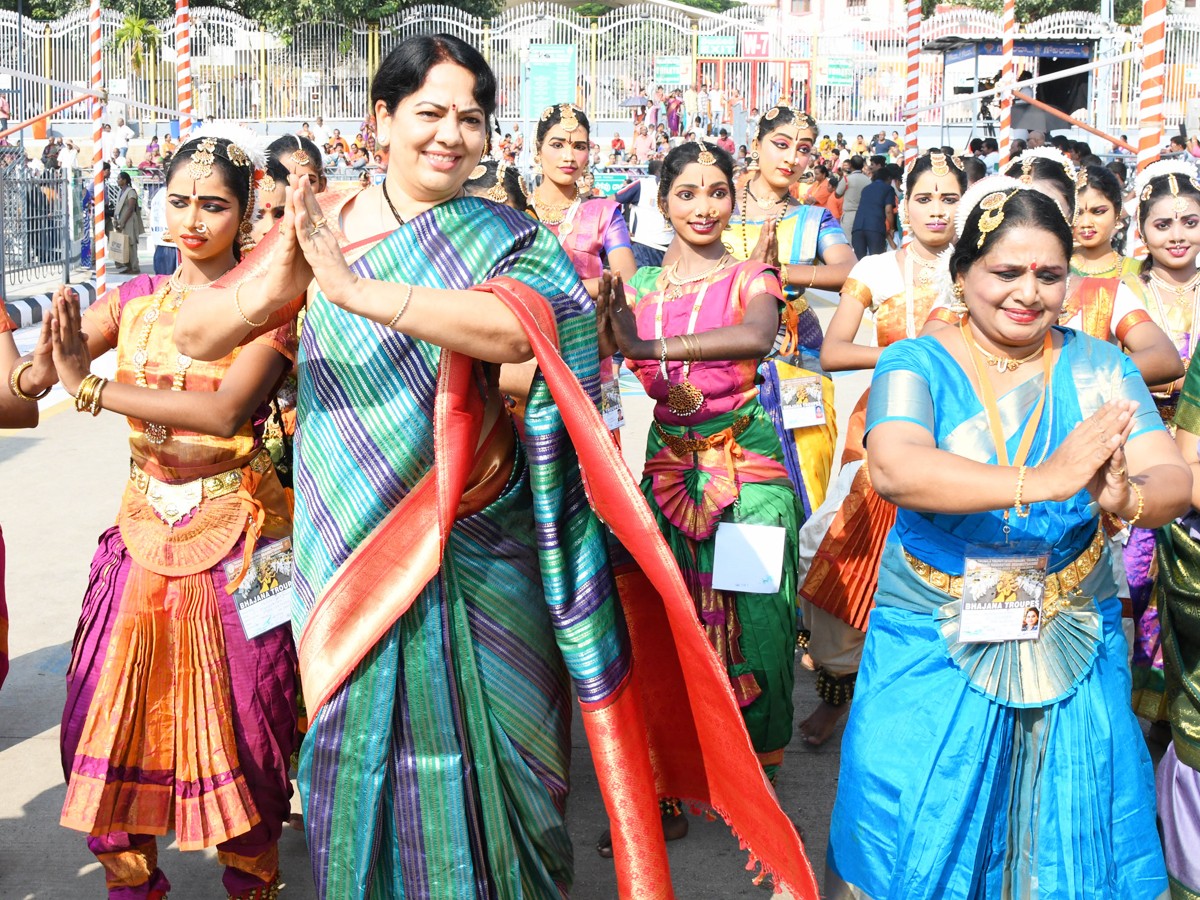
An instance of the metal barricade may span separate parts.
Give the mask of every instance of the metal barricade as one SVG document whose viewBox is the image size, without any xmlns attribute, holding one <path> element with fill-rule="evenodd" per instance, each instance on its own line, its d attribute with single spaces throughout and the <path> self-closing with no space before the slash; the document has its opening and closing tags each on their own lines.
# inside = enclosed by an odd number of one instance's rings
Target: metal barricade
<svg viewBox="0 0 1200 900">
<path fill-rule="evenodd" d="M 15 285 L 61 276 L 64 282 L 69 281 L 72 245 L 70 228 L 71 180 L 60 168 L 37 172 L 22 163 L 6 161 L 0 168 L 0 290 L 8 297 Z"/>
</svg>

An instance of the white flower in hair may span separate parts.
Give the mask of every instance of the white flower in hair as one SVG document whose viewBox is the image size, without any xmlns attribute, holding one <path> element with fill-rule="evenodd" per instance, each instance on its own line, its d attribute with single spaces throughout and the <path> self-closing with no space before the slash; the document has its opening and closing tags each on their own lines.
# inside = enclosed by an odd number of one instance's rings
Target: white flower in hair
<svg viewBox="0 0 1200 900">
<path fill-rule="evenodd" d="M 1184 178 L 1197 179 L 1197 166 L 1180 159 L 1171 160 L 1159 160 L 1149 165 L 1137 175 L 1134 184 L 1134 191 L 1140 205 L 1142 195 L 1155 179 L 1173 174 Z"/>
<path fill-rule="evenodd" d="M 956 228 L 956 234 L 960 240 L 964 233 L 967 221 L 971 213 L 985 197 L 996 192 L 1010 192 L 1014 190 L 1032 190 L 1029 186 L 1025 185 L 1015 178 L 1005 175 L 992 175 L 984 178 L 972 185 L 965 193 L 959 202 L 955 220 Z"/>
<path fill-rule="evenodd" d="M 1006 168 L 1012 169 L 1013 164 L 1023 163 L 1027 160 L 1044 159 L 1056 163 L 1062 167 L 1073 183 L 1077 177 L 1077 168 L 1067 155 L 1053 146 L 1044 146 L 1036 148 L 1027 149 L 1009 163 Z"/>
<path fill-rule="evenodd" d="M 955 248 L 954 244 L 950 244 L 938 254 L 934 278 L 935 302 L 935 307 L 951 307 L 955 299 L 953 291 L 954 281 L 950 274 L 949 262 L 954 253 Z"/>
</svg>

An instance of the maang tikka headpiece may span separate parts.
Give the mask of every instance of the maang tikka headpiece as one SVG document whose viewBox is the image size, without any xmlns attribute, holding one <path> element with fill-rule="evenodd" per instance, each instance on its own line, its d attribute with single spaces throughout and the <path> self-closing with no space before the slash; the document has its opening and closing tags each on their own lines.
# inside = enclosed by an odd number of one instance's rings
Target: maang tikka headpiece
<svg viewBox="0 0 1200 900">
<path fill-rule="evenodd" d="M 997 229 L 1005 218 L 1003 208 L 1008 199 L 1017 192 L 1013 191 L 1006 194 L 1002 191 L 995 191 L 982 199 L 979 205 L 983 212 L 980 217 L 978 224 L 980 235 L 977 241 L 977 249 L 982 248 L 988 234 Z"/>
</svg>

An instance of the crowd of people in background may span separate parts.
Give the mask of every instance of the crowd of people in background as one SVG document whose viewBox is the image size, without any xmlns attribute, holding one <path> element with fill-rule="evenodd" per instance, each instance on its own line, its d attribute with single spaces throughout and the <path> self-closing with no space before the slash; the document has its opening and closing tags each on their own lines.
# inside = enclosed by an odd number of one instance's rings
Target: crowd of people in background
<svg viewBox="0 0 1200 900">
<path fill-rule="evenodd" d="M 831 897 L 1087 896 L 1142 900 L 1200 892 L 1199 520 L 1200 368 L 1190 369 L 1200 301 L 1200 188 L 1193 142 L 1177 143 L 1134 180 L 1123 155 L 1105 164 L 1086 142 L 1032 132 L 1003 155 L 994 137 L 908 154 L 900 132 L 823 136 L 813 116 L 784 102 L 748 109 L 740 92 L 706 84 L 638 93 L 632 134 L 599 141 L 585 110 L 565 101 L 544 109 L 528 134 L 495 122 L 496 78 L 475 48 L 446 35 L 406 38 L 382 62 L 372 84 L 373 114 L 351 138 L 318 118 L 266 145 L 243 127 L 152 139 L 133 166 L 125 120 L 104 125 L 112 230 L 133 242 L 127 281 L 85 311 L 64 285 L 30 355 L 18 359 L 1 317 L 5 423 L 36 425 L 36 400 L 61 382 L 80 413 L 126 416 L 132 466 L 116 524 L 100 535 L 79 619 L 59 740 L 67 789 L 61 824 L 84 834 L 115 898 L 163 898 L 170 887 L 156 841 L 173 828 L 183 850 L 215 848 L 229 897 L 262 900 L 280 891 L 278 845 L 295 776 L 319 896 L 566 896 L 574 876 L 566 818 L 572 691 L 578 699 L 612 824 L 594 847 L 647 892 L 669 878 L 663 842 L 687 837 L 687 801 L 721 811 L 750 848 L 802 846 L 771 787 L 795 738 L 820 747 L 848 715 L 827 859 Z M 621 366 L 631 369 L 654 407 L 640 486 L 620 461 Z M 137 269 L 143 205 L 132 175 L 143 164 L 162 173 L 149 218 L 163 224 L 152 276 Z M 288 573 L 296 600 L 255 632 L 238 610 Z M 847 422 L 837 422 L 832 372 L 870 369 L 874 379 Z M 812 712 L 792 709 L 797 664 L 818 673 Z M 78 165 L 78 148 L 54 138 L 39 158 L 45 168 Z M 627 184 L 603 197 L 591 168 L 626 170 Z M 818 289 L 840 295 L 827 329 L 813 307 Z M 117 377 L 93 374 L 93 359 L 115 349 Z M 794 887 L 812 876 L 798 861 L 774 874 Z M 725 777 L 753 804 L 719 803 Z M 1165 755 L 1156 772 L 1137 715 Z M 1120 253 L 1131 232 L 1146 246 L 1137 261 Z"/>
</svg>

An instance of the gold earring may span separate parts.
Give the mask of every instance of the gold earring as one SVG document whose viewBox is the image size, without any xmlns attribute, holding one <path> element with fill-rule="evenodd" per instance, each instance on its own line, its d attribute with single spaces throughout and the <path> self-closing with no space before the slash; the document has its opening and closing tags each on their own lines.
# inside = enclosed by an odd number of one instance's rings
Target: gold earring
<svg viewBox="0 0 1200 900">
<path fill-rule="evenodd" d="M 961 317 L 967 313 L 967 307 L 965 301 L 965 291 L 961 284 L 956 282 L 952 288 L 953 299 L 949 306 L 950 311 L 956 316 Z"/>
</svg>

